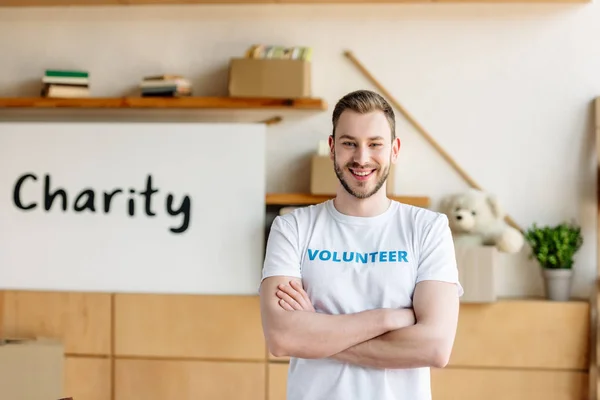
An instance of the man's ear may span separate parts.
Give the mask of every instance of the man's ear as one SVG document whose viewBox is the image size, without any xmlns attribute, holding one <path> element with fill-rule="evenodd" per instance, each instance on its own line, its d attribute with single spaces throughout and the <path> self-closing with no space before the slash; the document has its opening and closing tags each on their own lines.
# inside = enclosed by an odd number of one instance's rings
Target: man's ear
<svg viewBox="0 0 600 400">
<path fill-rule="evenodd" d="M 335 159 L 334 158 L 335 146 L 335 140 L 333 136 L 334 135 L 330 135 L 328 139 L 330 149 L 330 153 L 329 154 L 331 160 Z"/>
<path fill-rule="evenodd" d="M 401 146 L 401 142 L 400 140 L 397 136 L 392 142 L 392 148 L 391 161 L 394 165 L 397 161 L 399 153 Z"/>
</svg>

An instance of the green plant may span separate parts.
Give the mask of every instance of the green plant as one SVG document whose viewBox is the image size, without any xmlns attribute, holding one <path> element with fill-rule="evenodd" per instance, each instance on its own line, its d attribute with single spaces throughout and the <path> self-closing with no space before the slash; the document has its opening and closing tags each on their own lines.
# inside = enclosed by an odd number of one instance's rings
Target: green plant
<svg viewBox="0 0 600 400">
<path fill-rule="evenodd" d="M 536 258 L 542 268 L 551 269 L 568 269 L 572 268 L 574 261 L 574 256 L 583 243 L 583 238 L 581 233 L 581 229 L 578 225 L 563 223 L 555 226 L 548 226 L 538 227 L 535 223 L 526 231 L 525 238 L 531 247 L 532 251 L 530 258 Z"/>
</svg>

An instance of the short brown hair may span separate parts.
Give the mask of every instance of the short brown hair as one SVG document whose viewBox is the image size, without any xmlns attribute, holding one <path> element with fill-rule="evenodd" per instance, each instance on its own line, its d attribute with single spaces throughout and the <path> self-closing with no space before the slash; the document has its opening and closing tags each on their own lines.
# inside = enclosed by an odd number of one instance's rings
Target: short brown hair
<svg viewBox="0 0 600 400">
<path fill-rule="evenodd" d="M 395 127 L 395 115 L 393 110 L 389 103 L 379 94 L 368 90 L 358 90 L 349 93 L 342 97 L 337 103 L 333 111 L 332 118 L 332 124 L 333 126 L 332 135 L 335 139 L 335 132 L 338 121 L 342 113 L 346 110 L 351 110 L 358 113 L 367 113 L 378 110 L 383 112 L 387 119 L 390 126 L 392 140 L 394 140 L 396 136 Z"/>
</svg>

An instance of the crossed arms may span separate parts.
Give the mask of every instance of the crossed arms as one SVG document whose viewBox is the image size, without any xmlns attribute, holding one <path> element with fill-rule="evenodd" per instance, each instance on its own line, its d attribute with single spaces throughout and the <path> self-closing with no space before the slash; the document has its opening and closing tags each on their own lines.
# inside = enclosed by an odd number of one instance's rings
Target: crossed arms
<svg viewBox="0 0 600 400">
<path fill-rule="evenodd" d="M 439 281 L 422 281 L 416 285 L 413 300 L 413 309 L 376 309 L 352 314 L 332 315 L 316 313 L 299 278 L 276 276 L 265 279 L 262 283 L 260 294 L 262 322 L 268 349 L 275 356 L 289 356 L 312 359 L 331 358 L 344 362 L 375 368 L 391 368 L 445 367 L 450 357 L 454 341 L 458 319 L 459 303 L 456 285 Z"/>
</svg>

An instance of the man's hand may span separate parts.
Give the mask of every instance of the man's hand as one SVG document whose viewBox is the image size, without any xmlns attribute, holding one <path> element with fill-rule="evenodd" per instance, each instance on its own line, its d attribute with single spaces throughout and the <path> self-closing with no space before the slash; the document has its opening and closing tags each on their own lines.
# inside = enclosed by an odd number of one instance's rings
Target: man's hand
<svg viewBox="0 0 600 400">
<path fill-rule="evenodd" d="M 415 291 L 413 303 L 417 322 L 403 329 L 394 330 L 372 339 L 349 348 L 331 357 L 337 360 L 366 367 L 399 369 L 404 368 L 434 367 L 441 368 L 445 367 L 449 361 L 457 328 L 459 308 L 459 299 L 457 295 L 457 288 L 455 284 L 437 281 L 424 281 L 417 284 Z"/>
<path fill-rule="evenodd" d="M 277 297 L 280 298 L 279 305 L 284 309 L 288 311 L 302 311 L 315 312 L 315 310 L 308 295 L 299 282 L 295 281 L 292 281 L 288 284 L 281 284 L 278 286 Z M 403 309 L 390 309 L 388 315 L 389 326 L 396 327 L 393 329 L 398 329 L 410 326 L 416 324 L 416 319 L 413 310 L 409 308 Z"/>
<path fill-rule="evenodd" d="M 290 281 L 299 281 L 298 289 L 302 286 L 301 279 L 291 276 L 274 276 L 263 279 L 260 289 L 261 318 L 268 350 L 276 357 L 287 356 L 314 359 L 330 357 L 353 346 L 398 328 L 395 324 L 397 318 L 390 318 L 391 312 L 398 310 L 384 309 L 369 310 L 353 313 L 332 315 L 316 312 L 299 312 L 290 306 L 293 311 L 288 311 L 277 293 L 281 291 L 280 296 L 285 297 L 280 289 L 280 285 L 288 286 Z M 297 308 L 304 308 L 315 311 L 307 296 L 297 301 L 290 296 L 290 302 Z"/>
<path fill-rule="evenodd" d="M 279 305 L 284 309 L 290 311 L 301 311 L 316 312 L 307 293 L 304 290 L 302 286 L 298 281 L 293 280 L 286 284 L 281 284 L 278 286 L 277 297 L 280 298 Z"/>
</svg>

